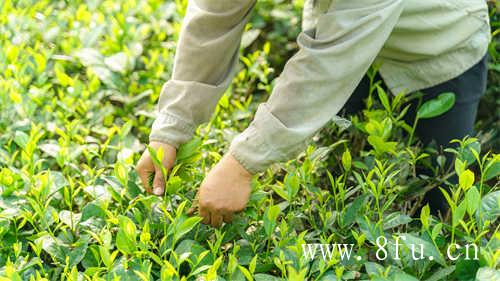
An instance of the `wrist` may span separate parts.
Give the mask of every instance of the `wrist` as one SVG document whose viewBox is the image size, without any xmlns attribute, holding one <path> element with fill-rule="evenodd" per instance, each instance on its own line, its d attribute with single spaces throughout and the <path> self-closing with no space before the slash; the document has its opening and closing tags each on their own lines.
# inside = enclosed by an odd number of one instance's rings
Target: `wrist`
<svg viewBox="0 0 500 281">
<path fill-rule="evenodd" d="M 177 149 L 178 148 L 174 145 L 166 141 L 154 140 L 150 140 L 149 145 L 150 146 L 154 148 L 162 147 L 167 148 L 167 149 L 176 151 Z"/>
<path fill-rule="evenodd" d="M 234 168 L 234 170 L 238 172 L 241 176 L 250 180 L 253 175 L 235 156 L 231 153 L 226 153 L 221 161 L 229 166 Z"/>
</svg>

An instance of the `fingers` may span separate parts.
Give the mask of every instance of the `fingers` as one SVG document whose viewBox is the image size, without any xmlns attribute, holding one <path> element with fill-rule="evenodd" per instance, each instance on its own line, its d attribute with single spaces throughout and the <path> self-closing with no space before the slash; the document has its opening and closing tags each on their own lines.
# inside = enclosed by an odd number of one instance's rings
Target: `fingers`
<svg viewBox="0 0 500 281">
<path fill-rule="evenodd" d="M 188 211 L 187 213 L 189 216 L 194 215 L 195 211 L 196 212 L 199 207 L 199 190 L 196 194 L 191 207 Z"/>
<path fill-rule="evenodd" d="M 151 193 L 151 187 L 149 185 L 149 178 L 152 173 L 150 172 L 142 172 L 138 171 L 138 174 L 142 184 L 144 187 L 146 191 L 146 192 Z"/>
<path fill-rule="evenodd" d="M 223 221 L 226 223 L 231 223 L 233 219 L 233 214 L 230 212 L 227 212 L 223 213 Z"/>
<path fill-rule="evenodd" d="M 211 212 L 210 221 L 210 225 L 213 227 L 217 228 L 221 226 L 222 224 L 223 219 L 221 214 L 218 212 Z"/>
<path fill-rule="evenodd" d="M 155 176 L 153 182 L 153 194 L 159 196 L 163 195 L 165 187 L 165 180 L 162 171 L 161 167 L 156 167 L 155 165 Z"/>
<path fill-rule="evenodd" d="M 203 225 L 204 224 L 210 224 L 210 214 L 208 210 L 207 209 L 200 206 L 199 211 L 200 217 L 204 218 L 202 220 Z"/>
<path fill-rule="evenodd" d="M 155 173 L 155 177 L 153 183 L 153 189 L 152 193 L 158 196 L 162 196 L 164 194 L 166 185 L 166 180 L 164 175 L 162 171 L 163 168 L 167 169 L 168 173 L 173 166 L 175 159 L 176 153 L 175 148 L 169 145 L 162 144 L 160 148 L 162 148 L 164 152 L 163 157 L 161 161 L 163 167 L 158 166 L 154 165 Z"/>
<path fill-rule="evenodd" d="M 218 211 L 209 209 L 209 208 L 198 205 L 200 218 L 201 216 L 202 218 L 202 223 L 205 224 L 210 225 L 213 227 L 217 228 L 221 226 L 223 222 L 228 223 L 232 222 L 233 218 L 233 214 L 231 212 L 225 211 Z"/>
<path fill-rule="evenodd" d="M 164 153 L 161 161 L 163 167 L 154 167 L 156 166 L 153 162 L 148 150 L 145 150 L 137 164 L 136 169 L 139 177 L 143 186 L 148 193 L 152 193 L 156 195 L 162 195 L 165 191 L 165 183 L 166 181 L 162 172 L 164 166 L 169 171 L 173 166 L 175 161 L 176 155 L 176 148 L 173 146 L 168 144 L 157 142 L 150 142 L 150 147 L 156 150 L 163 149 Z M 153 179 L 151 182 L 151 177 Z"/>
<path fill-rule="evenodd" d="M 149 158 L 149 162 L 148 159 L 149 155 L 145 153 L 141 157 L 136 167 L 136 170 L 143 186 L 145 188 L 146 192 L 151 193 L 150 178 L 150 177 L 154 172 L 155 171 L 154 166 L 151 160 Z"/>
</svg>

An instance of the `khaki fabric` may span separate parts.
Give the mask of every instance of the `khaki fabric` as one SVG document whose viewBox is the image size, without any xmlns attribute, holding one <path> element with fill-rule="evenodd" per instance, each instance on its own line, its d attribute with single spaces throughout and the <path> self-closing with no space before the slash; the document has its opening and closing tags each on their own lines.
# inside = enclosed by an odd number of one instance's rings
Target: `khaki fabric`
<svg viewBox="0 0 500 281">
<path fill-rule="evenodd" d="M 343 106 L 371 64 L 376 61 L 381 64 L 380 74 L 393 94 L 405 94 L 441 83 L 459 75 L 479 61 L 486 54 L 490 38 L 488 11 L 486 1 L 478 0 L 306 0 L 304 13 L 303 32 L 296 38 L 300 49 L 286 64 L 268 101 L 260 105 L 250 126 L 232 141 L 229 152 L 247 169 L 253 173 L 265 170 L 270 164 L 291 159 L 303 150 L 311 136 L 333 118 Z M 218 100 L 230 84 L 235 73 L 241 37 L 255 4 L 255 0 L 190 0 L 178 43 L 172 77 L 163 87 L 158 106 L 158 116 L 153 125 L 150 140 L 166 142 L 176 146 L 189 140 L 198 125 L 209 120 Z"/>
</svg>

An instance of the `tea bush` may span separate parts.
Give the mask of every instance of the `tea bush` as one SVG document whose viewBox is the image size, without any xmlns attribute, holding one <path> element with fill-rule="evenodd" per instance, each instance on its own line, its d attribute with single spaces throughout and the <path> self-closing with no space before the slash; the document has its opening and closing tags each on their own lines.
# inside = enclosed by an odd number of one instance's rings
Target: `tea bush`
<svg viewBox="0 0 500 281">
<path fill-rule="evenodd" d="M 250 122 L 257 104 L 268 97 L 274 81 L 287 58 L 297 49 L 294 39 L 299 32 L 302 1 L 260 0 L 244 35 L 240 59 L 241 67 L 232 84 L 220 101 L 210 122 L 199 127 L 193 140 L 180 148 L 176 165 L 168 180 L 166 194 L 162 198 L 145 194 L 134 170 L 134 164 L 145 147 L 160 89 L 171 73 L 175 47 L 187 1 L 129 0 L 125 1 L 91 0 L 85 1 L 5 0 L 0 3 L 0 257 L 0 280 L 385 280 L 500 280 L 500 237 L 498 219 L 500 212 L 498 133 L 500 75 L 498 15 L 493 5 L 491 15 L 494 39 L 490 48 L 490 78 L 488 92 L 481 105 L 477 137 L 456 141 L 456 146 L 446 151 L 422 146 L 416 138 L 410 139 L 412 128 L 403 121 L 406 101 L 412 97 L 392 97 L 374 82 L 365 111 L 349 120 L 336 120 L 315 136 L 309 147 L 297 160 L 275 165 L 265 173 L 254 178 L 250 206 L 231 223 L 215 230 L 200 223 L 200 217 L 186 215 L 204 174 L 225 152 L 231 139 Z M 311 259 L 304 255 L 304 243 L 336 243 L 354 244 L 353 258 L 346 260 L 337 251 L 326 261 L 319 256 Z M 443 217 L 432 216 L 427 205 L 420 209 L 424 192 L 433 188 L 449 189 L 450 215 Z M 430 103 L 421 108 L 421 118 L 447 110 L 443 106 Z M 477 259 L 467 258 L 465 244 L 476 244 L 479 250 Z M 411 244 L 424 244 L 426 253 L 411 251 Z M 401 235 L 407 238 L 399 244 L 399 257 L 394 255 L 394 245 Z M 386 259 L 380 244 L 388 245 Z M 443 99 L 452 104 L 453 94 Z"/>
</svg>

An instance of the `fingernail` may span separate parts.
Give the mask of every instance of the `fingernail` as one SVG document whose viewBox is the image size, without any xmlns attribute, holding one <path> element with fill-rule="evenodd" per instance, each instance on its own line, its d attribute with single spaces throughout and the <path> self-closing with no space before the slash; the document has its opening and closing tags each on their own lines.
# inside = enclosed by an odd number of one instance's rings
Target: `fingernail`
<svg viewBox="0 0 500 281">
<path fill-rule="evenodd" d="M 158 196 L 163 195 L 163 189 L 160 187 L 155 187 L 153 190 L 153 194 L 158 195 Z"/>
</svg>

